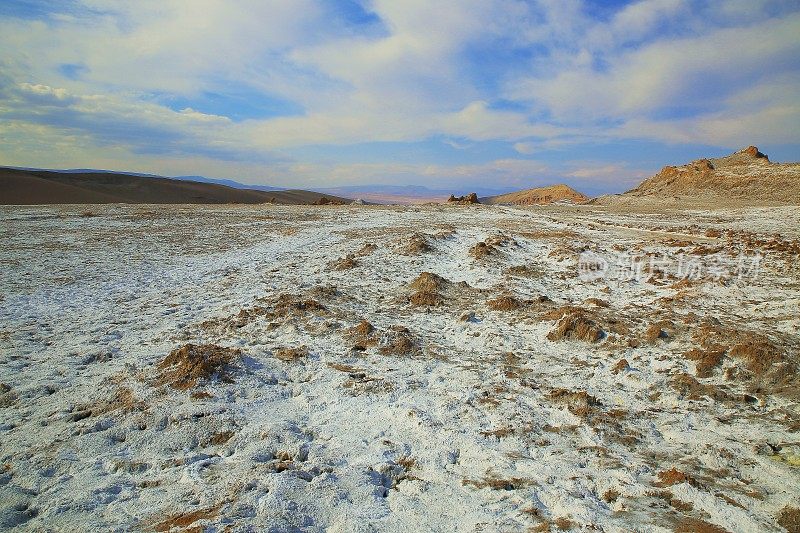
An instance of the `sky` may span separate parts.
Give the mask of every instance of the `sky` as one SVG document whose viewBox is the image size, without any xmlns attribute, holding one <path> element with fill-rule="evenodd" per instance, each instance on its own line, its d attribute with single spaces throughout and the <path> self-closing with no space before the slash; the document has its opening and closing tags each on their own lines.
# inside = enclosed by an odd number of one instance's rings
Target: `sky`
<svg viewBox="0 0 800 533">
<path fill-rule="evenodd" d="M 52 168 L 96 168 L 168 175 L 202 175 L 253 184 L 313 188 L 367 184 L 418 185 L 467 193 L 472 188 L 508 190 L 565 182 L 588 194 L 625 191 L 667 164 L 680 164 L 702 157 L 718 157 L 752 144 L 778 161 L 800 161 L 800 3 L 795 0 L 642 0 L 636 1 L 560 0 L 91 0 L 1 0 L 0 5 L 0 165 Z"/>
</svg>

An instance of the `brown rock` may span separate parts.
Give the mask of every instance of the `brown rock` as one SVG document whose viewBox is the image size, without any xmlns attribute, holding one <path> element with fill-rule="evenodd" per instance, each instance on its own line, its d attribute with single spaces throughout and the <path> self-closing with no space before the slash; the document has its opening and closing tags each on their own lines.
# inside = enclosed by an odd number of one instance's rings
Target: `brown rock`
<svg viewBox="0 0 800 533">
<path fill-rule="evenodd" d="M 617 374 L 621 372 L 630 368 L 627 359 L 622 358 L 612 369 L 612 373 Z"/>
<path fill-rule="evenodd" d="M 768 156 L 759 151 L 757 147 L 751 145 L 747 148 L 743 150 L 744 153 L 754 158 L 762 158 L 768 160 Z"/>
<path fill-rule="evenodd" d="M 479 202 L 477 194 L 473 192 L 465 196 L 455 197 L 452 193 L 448 199 L 448 203 L 452 203 L 464 205 L 473 204 L 477 204 L 481 202 Z"/>
</svg>

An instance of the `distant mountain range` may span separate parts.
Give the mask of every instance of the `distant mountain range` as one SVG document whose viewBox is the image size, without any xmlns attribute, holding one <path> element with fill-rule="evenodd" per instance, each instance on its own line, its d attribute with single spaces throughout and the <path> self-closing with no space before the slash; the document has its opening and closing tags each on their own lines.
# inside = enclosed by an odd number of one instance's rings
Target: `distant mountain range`
<svg viewBox="0 0 800 533">
<path fill-rule="evenodd" d="M 453 193 L 464 194 L 475 191 L 480 196 L 492 196 L 514 191 L 512 188 L 480 188 L 460 191 L 449 189 L 432 189 L 423 185 L 399 185 L 365 184 L 363 185 L 345 185 L 338 187 L 316 187 L 307 190 L 329 195 L 363 199 L 380 198 L 385 199 L 388 204 L 397 199 L 403 204 L 402 200 L 427 201 L 446 199 Z M 260 191 L 285 191 L 287 187 L 277 187 L 270 185 L 256 185 L 244 183 L 235 180 L 222 178 L 209 178 L 205 176 L 194 175 L 180 176 L 161 176 L 156 174 L 87 168 L 55 169 L 46 169 L 27 167 L 0 167 L 10 169 L 37 172 L 57 172 L 61 174 L 104 174 L 124 176 L 134 176 L 185 181 L 193 181 L 199 183 L 209 183 L 237 189 Z"/>
<path fill-rule="evenodd" d="M 151 174 L 87 169 L 49 170 L 20 167 L 0 167 L 0 204 L 103 203 L 262 203 L 267 202 L 287 204 L 350 203 L 352 198 L 362 199 L 368 203 L 405 204 L 444 202 L 453 194 L 459 196 L 475 192 L 480 198 L 481 203 L 517 205 L 560 203 L 586 203 L 625 207 L 645 206 L 666 207 L 745 205 L 800 205 L 800 163 L 773 163 L 753 145 L 725 157 L 714 159 L 701 159 L 682 166 L 668 166 L 627 193 L 601 196 L 592 200 L 565 184 L 560 184 L 523 190 L 480 188 L 432 189 L 424 186 L 371 184 L 320 188 L 313 190 L 292 190 L 266 185 L 251 185 L 228 179 L 219 179 L 193 175 L 168 178 Z"/>
<path fill-rule="evenodd" d="M 265 185 L 251 185 L 245 184 L 229 179 L 208 178 L 203 176 L 191 175 L 186 176 L 176 176 L 171 179 L 186 181 L 191 181 L 221 185 L 237 189 L 243 189 L 265 191 L 274 191 L 287 190 L 284 188 Z"/>
<path fill-rule="evenodd" d="M 117 203 L 251 203 L 307 204 L 331 201 L 338 203 L 350 203 L 354 197 L 369 203 L 396 204 L 412 204 L 430 202 L 443 202 L 454 193 L 476 192 L 487 203 L 506 203 L 510 204 L 547 203 L 568 197 L 575 201 L 585 197 L 565 186 L 559 186 L 556 194 L 536 196 L 538 189 L 513 192 L 509 189 L 473 188 L 469 190 L 433 189 L 418 185 L 395 185 L 373 184 L 320 188 L 313 190 L 289 190 L 274 186 L 245 184 L 234 180 L 192 175 L 169 177 L 140 173 L 91 169 L 77 169 L 55 170 L 24 167 L 0 167 L 0 204 Z"/>
<path fill-rule="evenodd" d="M 435 189 L 419 185 L 364 184 L 333 187 L 311 188 L 307 191 L 340 198 L 358 198 L 373 203 L 390 203 L 409 204 L 428 202 L 444 201 L 452 194 L 460 195 L 475 191 L 479 196 L 488 197 L 513 192 L 513 188 L 493 188 Z M 48 172 L 66 175 L 88 175 L 129 176 L 165 179 L 218 185 L 234 189 L 269 192 L 284 191 L 288 189 L 269 185 L 247 184 L 230 179 L 205 177 L 200 175 L 186 175 L 170 177 L 144 173 L 85 168 L 75 169 L 40 169 L 28 167 L 0 167 L 5 169 L 32 172 Z"/>
</svg>

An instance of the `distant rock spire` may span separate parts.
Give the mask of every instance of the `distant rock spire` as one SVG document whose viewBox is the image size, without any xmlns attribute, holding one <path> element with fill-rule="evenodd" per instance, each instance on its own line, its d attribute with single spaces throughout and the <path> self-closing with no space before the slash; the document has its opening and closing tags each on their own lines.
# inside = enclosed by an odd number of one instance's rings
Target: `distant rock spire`
<svg viewBox="0 0 800 533">
<path fill-rule="evenodd" d="M 754 158 L 761 158 L 769 160 L 768 156 L 760 151 L 756 146 L 750 146 L 740 151 L 740 152 L 751 156 Z"/>
</svg>

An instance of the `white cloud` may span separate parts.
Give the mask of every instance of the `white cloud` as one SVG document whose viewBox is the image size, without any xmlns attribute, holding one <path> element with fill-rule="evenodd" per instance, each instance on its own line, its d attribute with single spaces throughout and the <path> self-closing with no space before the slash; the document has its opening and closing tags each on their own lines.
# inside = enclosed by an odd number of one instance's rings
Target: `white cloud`
<svg viewBox="0 0 800 533">
<path fill-rule="evenodd" d="M 535 153 L 537 149 L 536 143 L 528 142 L 518 142 L 513 145 L 514 150 L 521 154 L 529 155 Z"/>
<path fill-rule="evenodd" d="M 463 165 L 381 163 L 316 164 L 300 163 L 286 166 L 286 171 L 294 176 L 320 186 L 328 184 L 387 184 L 396 183 L 399 177 L 405 183 L 425 185 L 433 188 L 442 187 L 452 187 L 458 185 L 488 187 L 523 186 L 542 183 L 552 183 L 553 173 L 547 165 L 538 161 L 518 159 L 498 159 L 486 163 Z"/>
<path fill-rule="evenodd" d="M 616 177 L 624 170 L 624 166 L 620 164 L 606 164 L 604 165 L 591 167 L 582 167 L 567 173 L 567 176 L 585 179 L 586 178 L 603 178 Z"/>
<path fill-rule="evenodd" d="M 598 71 L 590 67 L 563 70 L 550 79 L 530 79 L 522 81 L 510 90 L 513 97 L 529 99 L 567 121 L 590 118 L 624 118 L 651 113 L 663 108 L 687 106 L 706 109 L 721 97 L 745 84 L 753 83 L 766 68 L 780 68 L 800 54 L 800 42 L 795 37 L 800 31 L 800 14 L 780 20 L 772 20 L 746 28 L 723 29 L 698 37 L 661 41 L 631 51 L 623 52 L 613 59 L 606 71 Z"/>
<path fill-rule="evenodd" d="M 572 178 L 593 188 L 604 185 L 617 188 L 622 187 L 627 188 L 637 184 L 647 177 L 653 174 L 653 171 L 634 168 L 629 167 L 626 163 L 615 163 L 609 164 L 606 162 L 597 161 L 593 162 L 571 162 L 569 165 L 573 168 L 563 173 L 567 177 Z"/>
<path fill-rule="evenodd" d="M 688 2 L 684 0 L 642 0 L 627 6 L 615 15 L 608 29 L 616 44 L 622 44 L 646 38 L 654 34 L 659 26 L 666 26 L 670 21 L 683 15 L 690 14 L 692 10 Z"/>
<path fill-rule="evenodd" d="M 533 123 L 521 113 L 491 109 L 486 101 L 474 101 L 455 113 L 440 116 L 438 130 L 447 134 L 464 136 L 474 140 L 504 139 L 511 140 L 533 136 L 553 136 L 564 133 L 564 129 L 546 124 Z"/>
<path fill-rule="evenodd" d="M 373 0 L 362 4 L 381 20 L 366 31 L 333 14 L 336 3 L 308 0 L 145 0 L 125 4 L 110 0 L 83 0 L 76 11 L 40 20 L 0 19 L 0 108 L 3 162 L 106 160 L 137 169 L 157 165 L 197 173 L 207 168 L 277 179 L 284 175 L 306 180 L 382 175 L 476 177 L 480 171 L 507 181 L 550 172 L 527 160 L 504 160 L 489 154 L 490 165 L 415 165 L 401 168 L 392 164 L 336 166 L 313 160 L 306 167 L 285 163 L 263 170 L 264 161 L 283 161 L 280 152 L 294 147 L 382 142 L 414 142 L 438 136 L 453 139 L 466 151 L 493 140 L 526 155 L 597 140 L 644 139 L 673 143 L 702 143 L 735 147 L 752 142 L 800 143 L 797 126 L 800 103 L 800 14 L 792 2 L 780 0 L 642 0 L 623 8 L 607 20 L 592 20 L 582 0 L 407 0 Z M 241 86 L 255 93 L 290 100 L 303 108 L 302 114 L 236 121 L 191 103 L 195 95 Z M 178 112 L 159 103 L 164 92 L 191 102 Z M 571 169 L 576 179 L 590 179 L 587 169 Z M 59 67 L 75 64 L 74 76 Z"/>
</svg>

